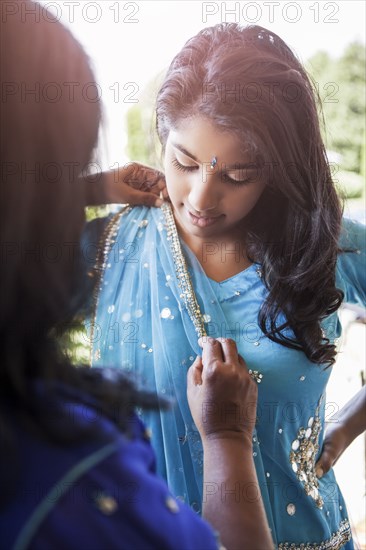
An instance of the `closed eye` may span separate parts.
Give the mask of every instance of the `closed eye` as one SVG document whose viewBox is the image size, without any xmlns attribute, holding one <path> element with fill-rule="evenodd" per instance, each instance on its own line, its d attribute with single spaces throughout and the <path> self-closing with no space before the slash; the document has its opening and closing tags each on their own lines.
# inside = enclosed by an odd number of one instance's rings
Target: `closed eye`
<svg viewBox="0 0 366 550">
<path fill-rule="evenodd" d="M 199 168 L 198 165 L 190 166 L 184 165 L 179 162 L 175 157 L 172 161 L 172 164 L 179 170 L 183 172 L 190 172 L 198 169 Z"/>
<path fill-rule="evenodd" d="M 222 181 L 225 182 L 238 186 L 240 186 L 248 184 L 254 181 L 256 179 L 253 177 L 248 177 L 244 179 L 240 180 L 238 180 L 234 179 L 227 175 L 228 174 L 223 173 L 221 176 Z"/>
</svg>

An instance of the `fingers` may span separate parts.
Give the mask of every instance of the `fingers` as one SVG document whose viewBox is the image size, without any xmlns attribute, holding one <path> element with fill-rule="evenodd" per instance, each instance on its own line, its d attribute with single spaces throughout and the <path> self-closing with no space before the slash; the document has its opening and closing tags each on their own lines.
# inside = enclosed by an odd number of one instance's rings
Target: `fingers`
<svg viewBox="0 0 366 550">
<path fill-rule="evenodd" d="M 224 361 L 225 362 L 232 363 L 238 362 L 238 353 L 236 344 L 234 340 L 225 338 L 218 338 L 217 340 L 221 343 Z"/>
<path fill-rule="evenodd" d="M 163 200 L 158 197 L 154 194 L 150 192 L 136 190 L 131 188 L 129 191 L 129 201 L 128 199 L 129 204 L 134 205 L 154 206 L 159 207 L 163 204 Z"/>
<path fill-rule="evenodd" d="M 188 380 L 188 384 L 195 385 L 193 386 L 202 385 L 202 368 L 203 370 L 202 358 L 199 356 L 197 356 L 196 359 L 189 369 L 187 375 Z"/>
<path fill-rule="evenodd" d="M 332 450 L 327 448 L 327 445 L 325 445 L 321 455 L 315 466 L 316 477 L 321 478 L 325 474 L 333 467 L 336 462 L 336 460 L 331 451 Z"/>
<path fill-rule="evenodd" d="M 238 362 L 244 367 L 245 363 L 242 357 L 238 355 L 238 352 L 236 344 L 234 340 L 226 338 L 219 338 L 215 339 L 210 337 L 205 337 L 199 339 L 198 343 L 203 350 L 204 363 L 207 356 L 208 359 L 215 359 L 232 364 Z M 213 344 L 216 342 L 218 345 Z"/>
<path fill-rule="evenodd" d="M 221 345 L 218 341 L 210 337 L 202 337 L 199 341 L 203 351 L 202 354 L 202 362 L 205 367 L 210 365 L 215 362 L 223 362 L 223 353 Z"/>
</svg>

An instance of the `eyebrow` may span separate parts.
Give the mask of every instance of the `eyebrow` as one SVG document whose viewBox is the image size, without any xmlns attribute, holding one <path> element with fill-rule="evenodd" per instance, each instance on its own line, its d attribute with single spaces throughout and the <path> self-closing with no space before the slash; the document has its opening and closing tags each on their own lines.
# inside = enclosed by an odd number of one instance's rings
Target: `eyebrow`
<svg viewBox="0 0 366 550">
<path fill-rule="evenodd" d="M 226 165 L 225 163 L 221 163 L 225 168 L 226 171 L 240 170 L 241 169 L 257 170 L 258 166 L 254 163 L 253 162 L 249 163 L 240 163 L 238 162 L 230 165 Z M 174 147 L 193 160 L 197 162 L 200 162 L 193 154 L 188 151 L 182 146 L 181 145 L 176 143 L 172 143 L 173 147 Z"/>
</svg>

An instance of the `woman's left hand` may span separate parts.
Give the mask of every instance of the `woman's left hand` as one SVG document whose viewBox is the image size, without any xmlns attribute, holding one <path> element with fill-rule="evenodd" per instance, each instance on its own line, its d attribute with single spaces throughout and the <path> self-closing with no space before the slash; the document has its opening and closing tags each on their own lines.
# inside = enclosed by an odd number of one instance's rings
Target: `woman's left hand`
<svg viewBox="0 0 366 550">
<path fill-rule="evenodd" d="M 87 205 L 108 204 L 112 203 L 121 204 L 140 205 L 160 207 L 168 196 L 166 187 L 164 174 L 158 170 L 141 164 L 136 162 L 130 162 L 124 166 L 108 171 L 102 173 L 97 177 L 92 175 L 84 178 L 86 189 Z"/>
<path fill-rule="evenodd" d="M 326 473 L 334 466 L 339 458 L 356 437 L 363 433 L 366 427 L 366 388 L 364 385 L 354 397 L 350 400 L 335 414 L 328 421 L 321 454 L 315 466 L 316 475 L 319 478 Z"/>
<path fill-rule="evenodd" d="M 328 423 L 325 435 L 321 454 L 315 466 L 315 471 L 318 478 L 320 478 L 330 470 L 335 465 L 337 461 L 349 445 L 349 438 L 343 426 L 339 421 L 335 420 L 336 421 Z"/>
</svg>

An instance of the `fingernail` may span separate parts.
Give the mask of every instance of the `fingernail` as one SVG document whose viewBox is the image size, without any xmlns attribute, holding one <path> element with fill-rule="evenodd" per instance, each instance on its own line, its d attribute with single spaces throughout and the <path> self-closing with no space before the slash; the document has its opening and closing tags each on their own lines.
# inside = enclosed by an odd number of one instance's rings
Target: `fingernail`
<svg viewBox="0 0 366 550">
<path fill-rule="evenodd" d="M 155 207 L 161 207 L 161 205 L 162 205 L 164 201 L 162 199 L 158 198 L 157 198 L 154 204 Z"/>
<path fill-rule="evenodd" d="M 315 470 L 317 478 L 321 478 L 322 477 L 324 473 L 323 468 L 319 465 L 315 467 Z"/>
<path fill-rule="evenodd" d="M 215 343 L 215 339 L 211 337 L 207 336 L 203 336 L 198 339 L 198 343 L 200 347 L 203 347 L 203 344 L 210 343 L 212 344 Z"/>
</svg>

